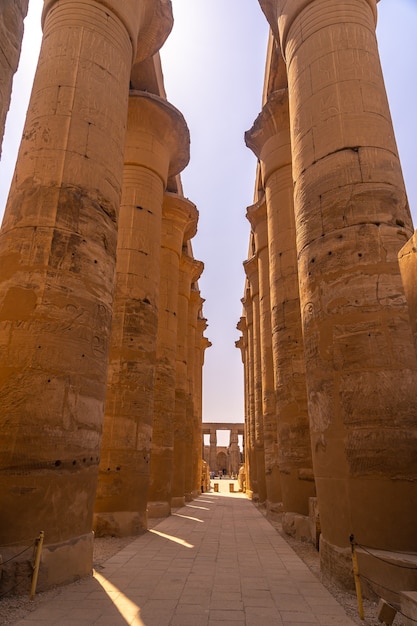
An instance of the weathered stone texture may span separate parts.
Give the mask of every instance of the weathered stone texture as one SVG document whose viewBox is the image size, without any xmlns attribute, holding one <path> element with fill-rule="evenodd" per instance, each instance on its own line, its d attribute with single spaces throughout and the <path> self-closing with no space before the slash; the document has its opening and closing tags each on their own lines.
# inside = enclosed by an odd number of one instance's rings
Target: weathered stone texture
<svg viewBox="0 0 417 626">
<path fill-rule="evenodd" d="M 18 67 L 24 28 L 24 19 L 27 13 L 29 0 L 3 0 L 0 9 L 0 155 L 7 113 L 9 109 L 12 87 L 13 77 Z"/>
</svg>

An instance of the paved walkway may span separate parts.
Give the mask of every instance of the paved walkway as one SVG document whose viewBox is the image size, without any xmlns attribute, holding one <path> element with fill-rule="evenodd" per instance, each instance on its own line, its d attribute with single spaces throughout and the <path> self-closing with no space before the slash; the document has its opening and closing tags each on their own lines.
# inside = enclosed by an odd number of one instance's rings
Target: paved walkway
<svg viewBox="0 0 417 626">
<path fill-rule="evenodd" d="M 342 608 L 250 501 L 240 493 L 227 493 L 229 481 L 219 481 L 220 493 L 204 494 L 159 523 L 108 560 L 91 577 L 69 586 L 61 593 L 15 624 L 19 626 L 145 626 L 270 626 L 353 625 Z"/>
</svg>

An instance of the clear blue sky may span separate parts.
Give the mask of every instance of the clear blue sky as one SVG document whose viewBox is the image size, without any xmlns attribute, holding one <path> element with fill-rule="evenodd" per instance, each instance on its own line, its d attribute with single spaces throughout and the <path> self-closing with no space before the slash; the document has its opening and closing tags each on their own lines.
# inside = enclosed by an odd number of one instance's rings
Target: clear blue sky
<svg viewBox="0 0 417 626">
<path fill-rule="evenodd" d="M 206 334 L 214 346 L 207 350 L 204 373 L 203 421 L 243 421 L 243 370 L 239 352 L 233 344 L 240 337 L 235 325 L 240 318 L 244 281 L 242 262 L 247 256 L 249 224 L 245 218 L 246 208 L 252 203 L 255 177 L 256 159 L 245 146 L 243 136 L 260 111 L 268 27 L 257 0 L 172 0 L 175 21 L 174 28 L 161 52 L 167 97 L 184 114 L 191 132 L 191 162 L 182 175 L 184 194 L 197 205 L 200 215 L 198 232 L 193 241 L 194 256 L 205 263 L 205 270 L 199 282 L 202 295 L 205 299 L 204 312 L 209 324 Z M 413 0 L 381 0 L 378 5 L 379 19 L 377 32 L 381 58 L 410 204 L 417 224 L 417 178 L 414 169 L 417 134 L 415 62 L 417 58 L 417 2 Z M 0 215 L 3 210 L 21 132 L 40 40 L 39 28 L 40 0 L 30 0 L 30 14 L 26 21 L 26 43 L 21 62 L 22 76 L 15 81 L 13 102 L 0 167 Z"/>
</svg>

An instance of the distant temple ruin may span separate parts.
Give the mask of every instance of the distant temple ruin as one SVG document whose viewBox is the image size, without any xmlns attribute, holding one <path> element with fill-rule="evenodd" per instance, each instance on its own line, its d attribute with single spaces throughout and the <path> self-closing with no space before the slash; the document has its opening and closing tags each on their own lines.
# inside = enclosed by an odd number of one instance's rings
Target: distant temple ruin
<svg viewBox="0 0 417 626">
<path fill-rule="evenodd" d="M 70 582 L 92 572 L 93 535 L 132 536 L 147 530 L 147 517 L 164 517 L 202 492 L 204 434 L 210 434 L 208 466 L 218 472 L 216 424 L 202 424 L 202 372 L 205 351 L 209 346 L 198 283 L 204 264 L 194 258 L 191 241 L 197 231 L 198 207 L 184 197 L 180 175 L 188 162 L 190 138 L 185 118 L 166 98 L 159 53 L 173 26 L 171 0 L 82 0 L 45 0 L 42 19 L 43 39 L 20 149 L 0 234 L 0 444 L 0 591 L 25 590 L 32 564 L 24 550 L 41 529 L 45 534 L 39 588 Z M 244 139 L 258 159 L 253 202 L 246 211 L 251 230 L 237 346 L 242 352 L 245 395 L 245 426 L 232 424 L 227 471 L 238 472 L 243 455 L 247 495 L 272 518 L 281 519 L 285 532 L 319 546 L 323 571 L 342 585 L 352 586 L 351 541 L 357 541 L 361 570 L 373 583 L 373 591 L 417 589 L 417 549 L 417 248 L 381 70 L 376 37 L 377 0 L 258 0 L 270 26 L 262 110 Z M 20 49 L 28 0 L 1 4 L 0 137 L 3 130 Z M 362 547 L 375 549 L 385 564 L 378 567 Z"/>
</svg>

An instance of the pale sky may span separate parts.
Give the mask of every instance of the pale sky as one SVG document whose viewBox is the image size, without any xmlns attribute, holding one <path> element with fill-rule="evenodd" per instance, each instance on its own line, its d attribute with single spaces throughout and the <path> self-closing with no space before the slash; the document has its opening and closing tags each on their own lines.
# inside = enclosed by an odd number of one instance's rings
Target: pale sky
<svg viewBox="0 0 417 626">
<path fill-rule="evenodd" d="M 243 137 L 260 111 L 268 31 L 268 26 L 256 0 L 172 0 L 175 24 L 171 34 L 161 51 L 162 64 L 168 100 L 182 112 L 189 126 L 191 137 L 191 161 L 182 174 L 184 195 L 196 204 L 200 214 L 198 232 L 192 242 L 195 257 L 205 263 L 205 269 L 199 283 L 204 302 L 204 313 L 209 325 L 205 333 L 213 345 L 206 353 L 203 375 L 203 421 L 244 421 L 243 398 L 243 368 L 239 351 L 234 345 L 239 336 L 236 326 L 241 314 L 244 279 L 242 263 L 247 255 L 250 228 L 245 216 L 246 208 L 252 204 L 257 160 L 245 146 Z M 381 59 L 410 204 L 417 226 L 417 176 L 414 169 L 417 134 L 417 117 L 414 113 L 417 88 L 415 63 L 417 59 L 417 0 L 381 0 L 378 5 L 379 17 L 377 32 Z M 3 212 L 21 134 L 40 42 L 40 22 L 41 0 L 30 0 L 29 14 L 25 22 L 25 37 L 19 71 L 14 84 L 12 107 L 8 119 L 0 167 L 0 217 Z"/>
</svg>

